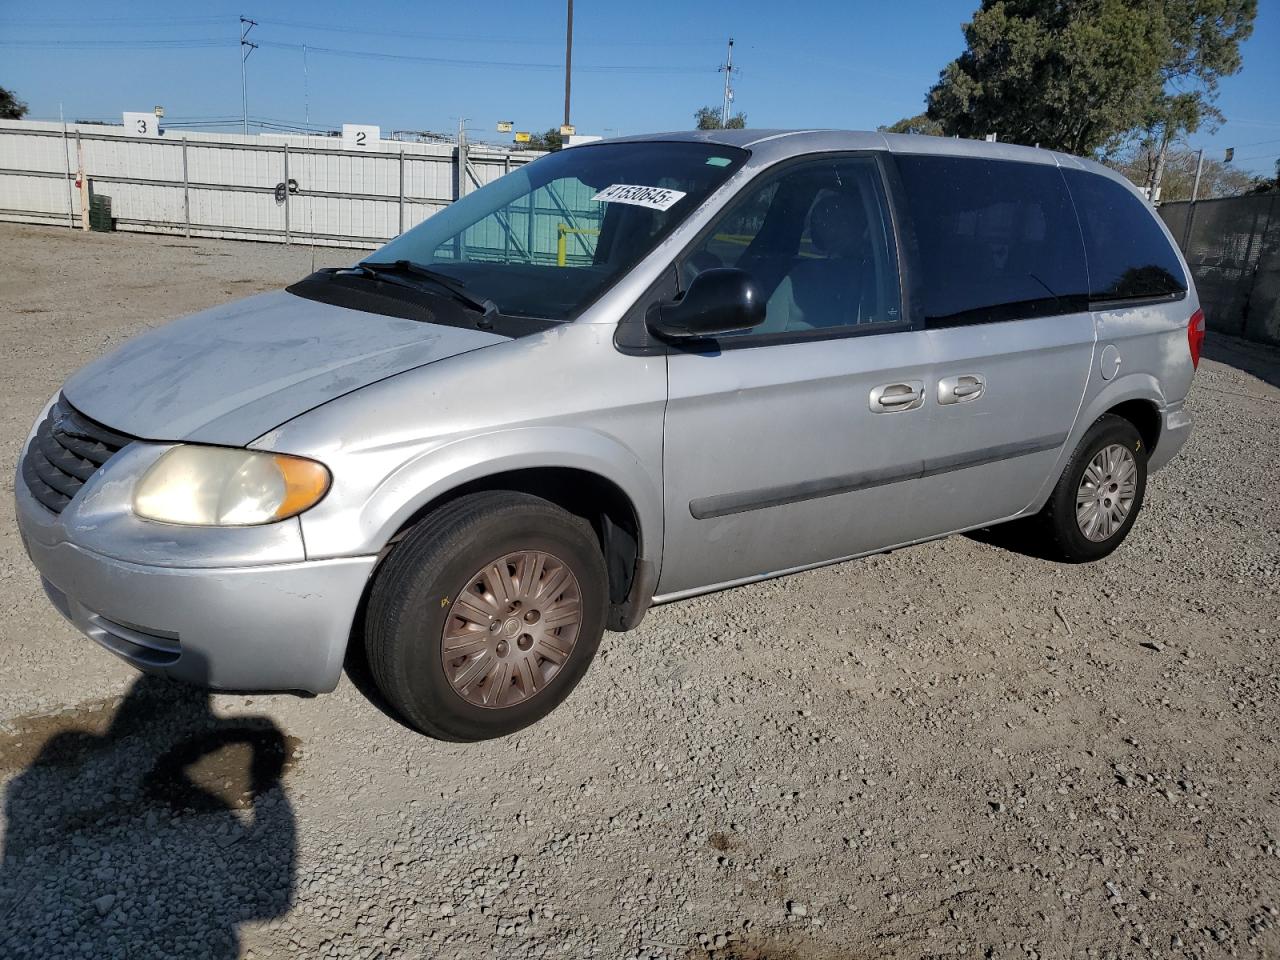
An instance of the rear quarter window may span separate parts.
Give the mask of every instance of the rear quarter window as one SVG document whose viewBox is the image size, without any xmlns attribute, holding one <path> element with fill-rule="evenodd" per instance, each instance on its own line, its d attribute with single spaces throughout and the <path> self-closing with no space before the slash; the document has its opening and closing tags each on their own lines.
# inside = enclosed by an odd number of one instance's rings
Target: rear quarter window
<svg viewBox="0 0 1280 960">
<path fill-rule="evenodd" d="M 1099 300 L 1168 298 L 1180 296 L 1187 290 L 1186 278 L 1175 251 L 1157 221 L 1155 215 L 1140 198 L 1123 185 L 1106 177 L 1080 170 L 1063 170 L 1078 213 L 1085 244 L 1090 281 L 1090 298 Z"/>
<path fill-rule="evenodd" d="M 1087 309 L 1087 275 L 1080 231 L 1070 197 L 1057 166 L 963 157 L 900 155 L 895 158 L 904 189 L 919 252 L 920 285 L 927 326 L 950 326 L 1073 313 Z"/>
</svg>

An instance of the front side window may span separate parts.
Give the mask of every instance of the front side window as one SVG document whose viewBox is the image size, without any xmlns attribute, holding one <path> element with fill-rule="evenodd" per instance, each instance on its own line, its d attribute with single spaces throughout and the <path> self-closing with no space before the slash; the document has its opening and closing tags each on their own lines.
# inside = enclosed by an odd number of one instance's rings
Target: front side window
<svg viewBox="0 0 1280 960">
<path fill-rule="evenodd" d="M 1154 215 L 1136 195 L 1123 185 L 1103 176 L 1080 170 L 1065 170 L 1065 174 L 1079 217 L 1087 254 L 1091 297 L 1099 300 L 1177 297 L 1186 292 L 1187 284 L 1183 269 L 1168 239 L 1160 228 Z"/>
<path fill-rule="evenodd" d="M 1057 166 L 948 156 L 903 155 L 896 158 L 918 244 L 925 323 L 929 326 L 953 326 L 1079 312 L 1087 309 L 1087 278 L 1083 246 L 1070 196 Z"/>
<path fill-rule="evenodd" d="M 492 301 L 504 316 L 570 320 L 645 256 L 736 170 L 746 158 L 746 151 L 722 145 L 686 142 L 639 142 L 581 146 L 558 151 L 512 172 L 461 199 L 370 255 L 367 262 L 392 264 L 403 259 L 460 283 L 470 297 Z"/>
<path fill-rule="evenodd" d="M 804 333 L 873 324 L 896 324 L 902 320 L 897 268 L 886 201 L 878 166 L 872 159 L 858 157 L 816 161 L 799 165 L 750 186 L 681 262 L 680 275 L 684 286 L 699 272 L 716 267 L 734 267 L 749 272 L 767 304 L 765 323 L 733 336 Z"/>
</svg>

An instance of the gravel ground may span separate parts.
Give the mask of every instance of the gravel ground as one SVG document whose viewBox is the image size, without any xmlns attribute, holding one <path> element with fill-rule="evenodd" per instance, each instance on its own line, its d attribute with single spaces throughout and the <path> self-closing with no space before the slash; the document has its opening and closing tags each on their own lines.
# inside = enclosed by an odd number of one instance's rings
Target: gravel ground
<svg viewBox="0 0 1280 960">
<path fill-rule="evenodd" d="M 309 269 L 311 252 L 271 246 L 1 225 L 0 326 L 5 362 L 0 372 L 0 605 L 0 775 L 5 791 L 0 897 L 0 957 L 643 957 L 752 960 L 887 957 L 1280 957 L 1280 684 L 1275 660 L 1280 614 L 1280 354 L 1213 335 L 1189 402 L 1198 425 L 1182 457 L 1155 478 L 1130 541 L 1103 563 L 1055 566 L 976 539 L 957 538 L 654 610 L 637 633 L 608 636 L 586 681 L 548 720 L 509 739 L 475 745 L 443 744 L 412 734 L 380 710 L 350 678 L 324 698 L 213 696 L 138 676 L 63 623 L 44 599 L 13 528 L 9 487 L 21 440 L 40 405 L 72 370 L 134 332 L 196 309 L 286 283 Z M 321 262 L 349 262 L 353 254 L 320 250 Z"/>
</svg>

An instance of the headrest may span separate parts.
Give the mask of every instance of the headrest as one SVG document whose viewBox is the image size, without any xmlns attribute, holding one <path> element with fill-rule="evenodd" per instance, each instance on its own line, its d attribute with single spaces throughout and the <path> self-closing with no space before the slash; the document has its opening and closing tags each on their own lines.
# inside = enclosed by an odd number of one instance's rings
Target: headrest
<svg viewBox="0 0 1280 960">
<path fill-rule="evenodd" d="M 851 257 L 860 255 L 864 251 L 867 223 L 861 202 L 848 194 L 827 191 L 814 205 L 810 213 L 810 236 L 816 248 L 830 257 Z"/>
</svg>

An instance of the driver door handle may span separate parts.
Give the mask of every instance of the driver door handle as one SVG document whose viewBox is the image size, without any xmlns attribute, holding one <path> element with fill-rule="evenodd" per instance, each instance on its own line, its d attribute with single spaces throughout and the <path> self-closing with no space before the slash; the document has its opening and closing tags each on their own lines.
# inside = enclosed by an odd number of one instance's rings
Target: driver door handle
<svg viewBox="0 0 1280 960">
<path fill-rule="evenodd" d="M 885 413 L 902 412 L 919 408 L 924 403 L 924 381 L 914 380 L 905 382 L 894 383 L 877 386 L 870 392 L 869 407 L 873 413 Z"/>
</svg>

